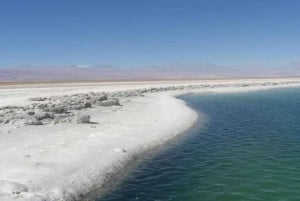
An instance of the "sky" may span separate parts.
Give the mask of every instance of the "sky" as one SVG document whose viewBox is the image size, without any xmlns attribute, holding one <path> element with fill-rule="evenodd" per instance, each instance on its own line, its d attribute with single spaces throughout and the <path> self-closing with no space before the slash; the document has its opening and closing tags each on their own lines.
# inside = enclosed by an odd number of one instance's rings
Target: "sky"
<svg viewBox="0 0 300 201">
<path fill-rule="evenodd" d="M 295 0 L 165 0 L 44 0 L 1 0 L 0 5 L 0 67 L 6 67 L 22 65 L 83 65 L 109 64 L 123 68 L 178 63 L 209 63 L 227 66 L 259 65 L 266 66 L 275 66 L 300 61 L 300 1 Z"/>
</svg>

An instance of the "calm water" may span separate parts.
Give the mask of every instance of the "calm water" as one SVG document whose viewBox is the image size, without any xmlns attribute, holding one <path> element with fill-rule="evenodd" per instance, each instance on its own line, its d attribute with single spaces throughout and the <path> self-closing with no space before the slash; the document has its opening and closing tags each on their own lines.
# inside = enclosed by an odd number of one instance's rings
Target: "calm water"
<svg viewBox="0 0 300 201">
<path fill-rule="evenodd" d="M 243 201 L 247 200 L 282 201 L 300 200 L 300 89 L 281 89 L 265 91 L 234 94 L 219 94 L 191 95 L 183 97 L 191 107 L 206 114 L 207 121 L 204 126 L 191 129 L 180 141 L 175 142 L 167 149 L 151 158 L 147 159 L 114 191 L 100 201 L 215 201 Z"/>
</svg>

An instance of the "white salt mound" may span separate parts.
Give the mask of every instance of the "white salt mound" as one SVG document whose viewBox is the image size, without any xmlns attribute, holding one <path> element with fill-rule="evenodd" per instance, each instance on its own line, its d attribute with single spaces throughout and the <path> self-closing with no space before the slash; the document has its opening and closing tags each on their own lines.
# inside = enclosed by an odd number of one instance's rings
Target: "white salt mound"
<svg viewBox="0 0 300 201">
<path fill-rule="evenodd" d="M 22 192 L 27 192 L 28 190 L 26 186 L 22 184 L 14 182 L 4 180 L 0 180 L 0 194 L 20 194 Z"/>
<path fill-rule="evenodd" d="M 78 116 L 77 123 L 90 123 L 90 117 L 91 119 L 90 115 L 84 114 L 79 114 Z"/>
</svg>

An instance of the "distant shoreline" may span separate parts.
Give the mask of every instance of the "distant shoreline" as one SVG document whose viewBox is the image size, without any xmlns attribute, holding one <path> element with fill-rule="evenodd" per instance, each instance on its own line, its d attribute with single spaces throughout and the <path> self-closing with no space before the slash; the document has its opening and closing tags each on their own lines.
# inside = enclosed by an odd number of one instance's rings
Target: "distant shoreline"
<svg viewBox="0 0 300 201">
<path fill-rule="evenodd" d="M 158 87 L 161 85 L 168 86 L 166 85 L 176 86 L 192 84 L 192 85 L 201 84 L 208 84 L 217 83 L 224 84 L 233 82 L 237 82 L 241 83 L 246 82 L 246 83 L 253 82 L 270 82 L 274 81 L 278 82 L 285 81 L 300 82 L 300 77 L 277 77 L 273 78 L 221 78 L 189 79 L 168 79 L 160 80 L 162 79 L 153 80 L 155 79 L 149 80 L 80 80 L 52 81 L 48 81 L 14 82 L 0 82 L 0 89 L 6 90 L 13 89 L 17 90 L 18 89 L 41 88 L 54 88 L 61 89 L 67 87 L 75 91 L 78 87 L 91 85 L 94 88 L 101 88 L 105 91 L 115 91 L 122 90 L 133 89 L 141 87 Z M 0 107 L 1 105 L 1 99 L 0 100 Z M 1 98 L 1 92 L 0 97 Z"/>
<path fill-rule="evenodd" d="M 170 79 L 138 79 L 110 79 L 88 80 L 51 80 L 43 81 L 39 80 L 25 81 L 1 81 L 0 79 L 0 88 L 1 86 L 24 85 L 45 85 L 74 84 L 78 84 L 82 83 L 86 84 L 95 83 L 103 84 L 110 83 L 135 83 L 156 82 L 185 82 L 218 81 L 222 81 L 249 80 L 266 80 L 271 79 L 269 80 L 277 79 L 275 80 L 294 79 L 300 79 L 300 76 L 290 76 L 284 77 L 278 76 L 280 77 L 227 77 L 205 78 L 193 79 L 189 78 L 175 79 L 170 78 Z"/>
</svg>

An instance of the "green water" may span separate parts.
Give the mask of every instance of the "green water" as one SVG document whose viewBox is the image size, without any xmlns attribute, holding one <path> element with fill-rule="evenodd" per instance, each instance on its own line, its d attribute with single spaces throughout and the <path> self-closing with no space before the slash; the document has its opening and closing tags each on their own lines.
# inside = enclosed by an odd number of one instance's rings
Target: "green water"
<svg viewBox="0 0 300 201">
<path fill-rule="evenodd" d="M 253 201 L 257 200 L 272 201 L 292 201 L 300 200 L 300 88 L 229 94 L 218 94 L 190 95 L 182 97 L 192 108 L 207 115 L 204 126 L 196 126 L 186 133 L 180 140 L 176 140 L 165 150 L 152 157 L 146 158 L 118 188 L 99 201 L 223 201 Z"/>
</svg>

